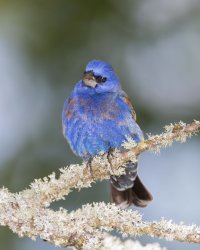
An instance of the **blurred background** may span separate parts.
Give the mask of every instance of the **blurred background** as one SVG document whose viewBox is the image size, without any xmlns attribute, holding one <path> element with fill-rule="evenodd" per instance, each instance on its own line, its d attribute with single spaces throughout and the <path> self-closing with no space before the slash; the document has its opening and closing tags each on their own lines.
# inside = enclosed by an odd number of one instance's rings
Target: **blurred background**
<svg viewBox="0 0 200 250">
<path fill-rule="evenodd" d="M 138 122 L 145 133 L 160 133 L 164 125 L 181 120 L 187 122 L 200 118 L 199 108 L 200 100 L 200 0 L 194 0 L 149 0 L 121 1 L 107 0 L 95 1 L 91 0 L 45 1 L 6 1 L 0 0 L 0 186 L 7 186 L 13 193 L 25 189 L 33 179 L 43 177 L 54 171 L 58 173 L 58 169 L 71 163 L 81 162 L 79 158 L 74 156 L 62 135 L 61 118 L 63 103 L 72 90 L 74 85 L 81 77 L 87 62 L 92 59 L 101 59 L 111 63 L 119 76 L 124 89 L 129 95 L 133 102 L 137 112 Z M 146 209 L 139 209 L 145 220 L 158 220 L 162 217 L 178 222 L 183 221 L 187 224 L 200 224 L 200 200 L 199 196 L 200 180 L 200 137 L 194 137 L 185 144 L 176 144 L 157 155 L 146 153 L 140 157 L 139 172 L 141 178 L 151 191 L 155 199 Z M 110 201 L 108 182 L 94 184 L 92 188 L 72 192 L 64 202 L 58 202 L 51 206 L 56 210 L 60 205 L 69 210 L 75 209 L 88 202 L 99 201 Z M 39 239 L 35 242 L 26 238 L 20 239 L 8 229 L 0 227 L 0 249 L 9 250 L 19 250 L 34 249 L 53 250 L 55 247 Z M 144 243 L 159 241 L 162 246 L 166 246 L 170 249 L 199 249 L 198 245 L 154 239 L 142 236 L 139 240 Z"/>
</svg>

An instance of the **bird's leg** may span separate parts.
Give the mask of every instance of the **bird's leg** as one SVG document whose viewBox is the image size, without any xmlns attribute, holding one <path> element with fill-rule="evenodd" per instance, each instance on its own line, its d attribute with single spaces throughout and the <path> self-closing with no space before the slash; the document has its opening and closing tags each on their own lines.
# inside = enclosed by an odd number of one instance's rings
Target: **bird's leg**
<svg viewBox="0 0 200 250">
<path fill-rule="evenodd" d="M 86 169 L 87 167 L 89 171 L 92 178 L 93 180 L 94 178 L 93 179 L 94 176 L 93 175 L 91 161 L 92 163 L 92 157 L 90 157 L 87 162 L 86 165 Z"/>
<path fill-rule="evenodd" d="M 107 154 L 107 159 L 109 163 L 110 173 L 113 174 L 114 173 L 113 169 L 112 160 L 114 149 L 110 148 Z"/>
</svg>

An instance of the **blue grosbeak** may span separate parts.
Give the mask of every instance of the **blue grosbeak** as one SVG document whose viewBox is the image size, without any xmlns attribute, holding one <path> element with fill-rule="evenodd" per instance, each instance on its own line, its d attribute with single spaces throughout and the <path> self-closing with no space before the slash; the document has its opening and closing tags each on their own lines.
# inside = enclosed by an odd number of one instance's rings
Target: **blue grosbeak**
<svg viewBox="0 0 200 250">
<path fill-rule="evenodd" d="M 88 161 L 92 157 L 103 152 L 109 152 L 113 149 L 125 150 L 122 145 L 129 136 L 137 143 L 143 140 L 143 134 L 136 121 L 136 115 L 132 105 L 126 93 L 121 89 L 120 82 L 111 65 L 103 61 L 97 60 L 92 60 L 87 65 L 83 77 L 76 85 L 69 98 L 66 99 L 63 109 L 62 116 L 63 133 L 74 153 Z M 152 199 L 151 194 L 143 184 L 137 174 L 137 163 L 128 162 L 125 166 L 125 174 L 118 176 L 110 176 L 112 200 L 120 207 L 126 208 L 133 204 L 137 206 L 145 207 Z"/>
</svg>

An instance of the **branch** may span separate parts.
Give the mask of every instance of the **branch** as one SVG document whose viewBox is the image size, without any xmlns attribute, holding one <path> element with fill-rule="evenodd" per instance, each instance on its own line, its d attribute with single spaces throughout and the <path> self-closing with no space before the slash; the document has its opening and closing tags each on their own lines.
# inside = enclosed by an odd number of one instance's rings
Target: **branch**
<svg viewBox="0 0 200 250">
<path fill-rule="evenodd" d="M 170 221 L 163 220 L 156 222 L 143 222 L 141 216 L 137 211 L 125 210 L 121 210 L 114 205 L 102 203 L 96 203 L 92 205 L 86 205 L 76 211 L 69 213 L 63 208 L 56 212 L 50 209 L 32 209 L 34 206 L 33 200 L 31 204 L 23 204 L 23 200 L 14 199 L 13 195 L 6 190 L 2 190 L 0 194 L 1 199 L 0 206 L 0 219 L 1 225 L 7 225 L 14 232 L 21 236 L 27 236 L 34 239 L 38 236 L 51 242 L 58 246 L 64 247 L 69 246 L 74 246 L 78 249 L 92 250 L 100 248 L 105 237 L 105 234 L 103 230 L 110 231 L 117 229 L 122 235 L 127 236 L 149 235 L 153 237 L 160 237 L 169 240 L 175 240 L 189 242 L 200 243 L 200 228 L 194 225 L 190 226 L 186 226 L 182 224 L 178 225 L 174 224 Z"/>
<path fill-rule="evenodd" d="M 123 234 L 132 236 L 146 234 L 152 236 L 161 237 L 172 240 L 200 243 L 200 228 L 195 226 L 175 225 L 170 222 L 162 220 L 159 222 L 146 222 L 142 221 L 141 216 L 136 212 L 128 210 L 121 210 L 113 205 L 106 205 L 103 203 L 91 205 L 87 205 L 77 211 L 69 213 L 65 210 L 55 211 L 46 208 L 54 201 L 62 199 L 74 188 L 89 187 L 94 180 L 108 179 L 111 174 L 109 170 L 111 166 L 105 154 L 92 159 L 93 177 L 90 172 L 85 163 L 81 165 L 72 165 L 68 168 L 60 169 L 61 173 L 58 179 L 55 178 L 55 173 L 41 180 L 35 180 L 30 186 L 30 188 L 19 193 L 13 194 L 3 187 L 0 191 L 0 224 L 9 228 L 20 236 L 27 236 L 31 238 L 40 237 L 49 241 L 59 246 L 65 246 L 72 245 L 79 249 L 98 249 L 101 245 L 105 235 L 102 229 L 109 231 L 116 229 Z M 121 166 L 128 161 L 137 161 L 137 157 L 143 152 L 147 150 L 156 151 L 163 147 L 170 146 L 174 140 L 182 142 L 188 137 L 200 131 L 200 121 L 196 121 L 187 125 L 181 122 L 176 124 L 165 127 L 165 132 L 160 135 L 151 136 L 146 140 L 136 145 L 133 141 L 123 144 L 127 151 L 123 152 L 115 151 L 112 156 L 111 161 L 112 169 L 114 169 L 114 174 L 122 174 L 124 170 Z"/>
<path fill-rule="evenodd" d="M 60 169 L 61 174 L 57 180 L 55 177 L 55 173 L 53 173 L 47 177 L 42 180 L 36 180 L 30 185 L 31 189 L 24 191 L 20 194 L 28 198 L 30 196 L 31 199 L 35 199 L 36 206 L 46 207 L 50 205 L 53 201 L 64 199 L 64 196 L 69 194 L 72 190 L 74 188 L 80 189 L 84 187 L 90 187 L 92 182 L 105 179 L 109 179 L 111 174 L 117 175 L 121 175 L 124 171 L 123 164 L 130 160 L 136 162 L 139 155 L 145 151 L 153 151 L 157 152 L 161 149 L 171 145 L 173 141 L 184 142 L 188 136 L 189 138 L 200 131 L 200 121 L 195 121 L 190 124 L 185 124 L 182 122 L 165 126 L 165 132 L 159 135 L 149 136 L 148 135 L 148 139 L 141 142 L 138 144 L 128 138 L 128 143 L 124 143 L 124 147 L 128 150 L 124 152 L 115 151 L 109 161 L 106 153 L 93 158 L 91 163 L 92 171 L 92 177 L 90 171 L 90 170 L 84 162 L 82 165 L 71 165 L 68 167 Z M 110 171 L 112 166 L 114 173 Z"/>
</svg>

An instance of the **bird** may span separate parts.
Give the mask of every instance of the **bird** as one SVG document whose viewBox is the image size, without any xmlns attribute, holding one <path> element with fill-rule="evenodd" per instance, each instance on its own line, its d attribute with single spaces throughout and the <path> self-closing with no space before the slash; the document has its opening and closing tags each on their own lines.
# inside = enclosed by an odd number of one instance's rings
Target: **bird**
<svg viewBox="0 0 200 250">
<path fill-rule="evenodd" d="M 65 102 L 62 113 L 62 121 L 63 135 L 68 142 L 73 152 L 87 162 L 93 157 L 101 153 L 109 153 L 116 149 L 123 152 L 125 149 L 123 145 L 130 138 L 138 143 L 144 140 L 143 133 L 136 121 L 136 114 L 129 98 L 127 94 L 122 90 L 120 81 L 111 64 L 104 61 L 95 59 L 88 62 L 83 73 L 82 79 L 77 82 L 73 90 Z M 110 181 L 112 201 L 123 210 L 132 206 L 146 207 L 153 198 L 151 194 L 139 178 L 137 171 L 137 164 L 130 161 L 124 165 L 125 173 L 120 176 L 110 175 Z"/>
</svg>

